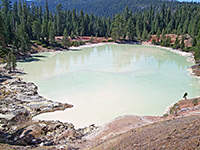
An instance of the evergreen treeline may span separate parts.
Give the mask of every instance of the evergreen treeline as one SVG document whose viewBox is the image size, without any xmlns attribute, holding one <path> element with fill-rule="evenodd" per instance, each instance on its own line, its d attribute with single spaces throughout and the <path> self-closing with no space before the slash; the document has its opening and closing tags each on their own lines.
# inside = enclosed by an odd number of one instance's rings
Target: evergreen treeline
<svg viewBox="0 0 200 150">
<path fill-rule="evenodd" d="M 5 59 L 6 62 L 9 62 L 8 68 L 12 71 L 12 65 L 11 60 L 15 60 L 13 54 L 26 54 L 27 51 L 30 51 L 31 40 L 38 40 L 37 44 L 43 43 L 45 46 L 50 44 L 52 46 L 61 46 L 55 40 L 55 36 L 61 36 L 64 34 L 65 37 L 63 39 L 62 46 L 66 48 L 70 46 L 68 36 L 72 38 L 79 36 L 97 36 L 106 37 L 110 36 L 111 32 L 111 19 L 104 17 L 97 17 L 92 14 L 90 15 L 86 14 L 82 11 L 79 12 L 74 9 L 71 11 L 64 11 L 61 4 L 57 5 L 55 15 L 50 11 L 47 0 L 44 9 L 40 6 L 35 6 L 33 2 L 32 5 L 28 5 L 26 1 L 16 1 L 11 5 L 11 0 L 1 0 L 0 23 L 0 38 L 2 46 L 0 50 L 0 57 Z"/>
<path fill-rule="evenodd" d="M 126 7 L 125 11 L 121 14 L 116 14 L 112 22 L 112 38 L 116 40 L 117 39 L 126 39 L 127 37 L 131 40 L 140 40 L 142 41 L 151 39 L 151 35 L 157 35 L 157 39 L 154 39 L 153 42 L 155 44 L 159 44 L 163 46 L 172 46 L 175 48 L 180 48 L 183 50 L 195 50 L 195 58 L 197 62 L 199 62 L 200 54 L 200 7 L 198 6 L 184 5 L 179 8 L 177 7 L 174 12 L 171 7 L 166 7 L 164 3 L 160 12 L 157 12 L 153 6 L 149 10 L 139 13 L 134 13 Z M 185 48 L 184 40 L 187 33 L 192 37 L 193 41 L 193 48 Z M 181 41 L 177 38 L 173 46 L 170 42 L 171 41 L 170 37 L 166 37 L 165 34 L 174 34 L 181 35 Z"/>
<path fill-rule="evenodd" d="M 188 34 L 193 38 L 194 38 L 198 35 L 200 22 L 200 8 L 199 6 L 195 6 L 185 5 L 182 7 L 178 8 L 174 11 L 169 7 L 165 7 L 164 3 L 160 12 L 156 12 L 155 8 L 153 7 L 152 6 L 150 10 L 139 13 L 134 13 L 126 7 L 126 8 L 123 14 L 119 15 L 115 15 L 114 20 L 112 23 L 112 31 L 118 31 L 116 36 L 119 37 L 124 37 L 128 35 L 129 30 L 134 29 L 133 35 L 137 37 L 137 39 L 139 39 L 144 40 L 148 38 L 148 36 L 155 34 L 159 35 L 164 34 L 169 34 L 171 33 L 180 35 L 183 34 Z"/>
</svg>

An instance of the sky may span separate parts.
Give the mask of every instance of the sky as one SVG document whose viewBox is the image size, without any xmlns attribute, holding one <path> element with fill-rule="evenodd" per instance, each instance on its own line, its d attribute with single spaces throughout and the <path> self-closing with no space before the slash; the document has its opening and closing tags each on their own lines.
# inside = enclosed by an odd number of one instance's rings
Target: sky
<svg viewBox="0 0 200 150">
<path fill-rule="evenodd" d="M 181 1 L 189 2 L 193 1 L 196 2 L 200 2 L 200 0 L 177 0 L 179 1 L 183 2 Z M 29 1 L 33 1 L 31 0 L 26 0 Z"/>
<path fill-rule="evenodd" d="M 179 1 L 183 2 L 181 1 L 189 2 L 193 2 L 191 1 L 196 2 L 200 2 L 200 0 L 177 0 Z"/>
</svg>

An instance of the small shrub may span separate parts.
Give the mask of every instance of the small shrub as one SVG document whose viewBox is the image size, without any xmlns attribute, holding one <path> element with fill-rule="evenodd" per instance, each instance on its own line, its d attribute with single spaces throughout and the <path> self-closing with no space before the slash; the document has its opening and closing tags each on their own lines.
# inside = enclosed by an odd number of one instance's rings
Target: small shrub
<svg viewBox="0 0 200 150">
<path fill-rule="evenodd" d="M 198 104 L 198 99 L 197 98 L 192 101 L 192 102 L 194 106 L 197 106 Z"/>
<path fill-rule="evenodd" d="M 80 46 L 80 42 L 76 41 L 74 41 L 74 46 L 76 47 Z"/>
<path fill-rule="evenodd" d="M 188 47 L 184 47 L 183 50 L 183 51 L 188 52 L 189 52 L 189 48 Z"/>
<path fill-rule="evenodd" d="M 115 40 L 112 39 L 108 40 L 108 42 L 115 42 L 113 41 Z"/>
<path fill-rule="evenodd" d="M 177 103 L 176 102 L 170 110 L 170 114 L 176 114 L 174 115 L 178 116 L 178 110 L 180 110 L 179 104 Z"/>
<path fill-rule="evenodd" d="M 58 47 L 62 47 L 62 44 L 59 42 L 55 42 L 55 46 Z"/>
<path fill-rule="evenodd" d="M 156 44 L 156 39 L 154 37 L 152 40 L 152 44 Z"/>
<path fill-rule="evenodd" d="M 73 46 L 74 45 L 74 41 L 72 41 L 71 43 L 70 41 L 70 46 Z"/>
<path fill-rule="evenodd" d="M 43 49 L 44 48 L 47 48 L 47 45 L 46 44 L 42 44 Z"/>
<path fill-rule="evenodd" d="M 162 116 L 167 117 L 168 117 L 168 114 L 165 114 Z"/>
<path fill-rule="evenodd" d="M 36 41 L 37 46 L 38 45 L 42 45 L 42 42 L 38 41 Z"/>
<path fill-rule="evenodd" d="M 35 44 L 37 41 L 38 40 L 31 40 L 30 42 Z"/>
<path fill-rule="evenodd" d="M 85 42 L 81 40 L 80 43 L 80 45 L 85 45 Z"/>
<path fill-rule="evenodd" d="M 104 43 L 108 41 L 104 40 L 102 42 Z"/>
<path fill-rule="evenodd" d="M 51 46 L 48 46 L 47 49 L 51 49 Z"/>
</svg>

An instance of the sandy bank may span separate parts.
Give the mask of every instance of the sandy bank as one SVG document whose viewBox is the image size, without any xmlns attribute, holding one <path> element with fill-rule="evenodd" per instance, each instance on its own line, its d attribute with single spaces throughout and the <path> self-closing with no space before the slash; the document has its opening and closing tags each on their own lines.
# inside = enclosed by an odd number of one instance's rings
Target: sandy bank
<svg viewBox="0 0 200 150">
<path fill-rule="evenodd" d="M 168 50 L 181 56 L 187 57 L 187 61 L 192 63 L 195 64 L 195 61 L 194 56 L 192 52 L 184 52 L 177 49 L 174 49 L 170 47 L 164 47 L 159 45 L 155 45 L 147 43 L 143 43 L 142 45 L 147 46 L 152 46 L 163 49 Z"/>
<path fill-rule="evenodd" d="M 113 42 L 112 42 L 109 42 L 105 43 L 87 43 L 86 45 L 82 45 L 77 47 L 69 47 L 69 50 L 75 50 L 84 48 L 88 48 L 93 47 L 102 46 L 108 44 L 118 44 Z"/>
</svg>

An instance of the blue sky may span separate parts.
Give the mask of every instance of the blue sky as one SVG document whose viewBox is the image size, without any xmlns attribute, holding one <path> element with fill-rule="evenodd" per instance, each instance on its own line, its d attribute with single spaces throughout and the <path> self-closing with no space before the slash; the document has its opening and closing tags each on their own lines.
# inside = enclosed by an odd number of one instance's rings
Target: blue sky
<svg viewBox="0 0 200 150">
<path fill-rule="evenodd" d="M 189 2 L 193 1 L 196 2 L 200 2 L 200 0 L 177 0 L 180 1 L 184 1 Z M 29 1 L 33 1 L 31 0 L 26 0 Z"/>
<path fill-rule="evenodd" d="M 200 2 L 200 0 L 177 0 L 179 1 L 183 2 L 181 1 L 189 2 L 193 2 L 191 1 L 196 2 Z"/>
</svg>

